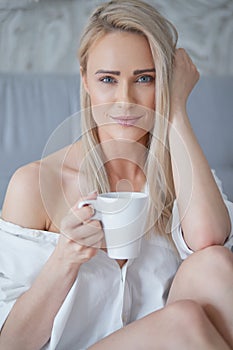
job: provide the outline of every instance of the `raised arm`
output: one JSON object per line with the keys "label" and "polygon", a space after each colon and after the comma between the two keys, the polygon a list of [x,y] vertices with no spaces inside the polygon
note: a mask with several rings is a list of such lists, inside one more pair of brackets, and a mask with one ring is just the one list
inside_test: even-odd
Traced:
{"label": "raised arm", "polygon": [[195,66],[187,54],[184,49],[178,49],[175,56],[173,78],[171,89],[170,123],[169,139],[174,182],[179,213],[184,238],[190,249],[196,251],[211,245],[222,245],[230,233],[230,221],[227,209],[214,179],[208,163],[196,138],[192,129],[186,110],[186,103],[189,95],[199,78],[199,74]]}

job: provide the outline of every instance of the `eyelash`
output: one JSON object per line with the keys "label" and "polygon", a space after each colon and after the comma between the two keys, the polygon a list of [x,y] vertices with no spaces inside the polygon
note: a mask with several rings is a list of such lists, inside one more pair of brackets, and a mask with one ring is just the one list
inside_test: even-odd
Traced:
{"label": "eyelash", "polygon": [[[149,75],[143,75],[139,77],[138,77],[136,81],[136,83],[148,84],[154,81],[156,79],[153,76]],[[108,84],[117,83],[117,80],[114,78],[110,76],[105,76],[100,78],[99,77],[99,81],[105,84]],[[147,78],[147,81],[140,81],[142,82],[138,81],[143,78]],[[106,79],[110,80],[112,81],[105,81]]]}
{"label": "eyelash", "polygon": [[105,79],[109,79],[110,80],[111,79],[112,80],[111,83],[114,81],[115,82],[117,82],[113,77],[109,76],[105,76],[103,77],[102,77],[98,80],[101,82],[106,84],[110,84],[110,82],[106,82]]}
{"label": "eyelash", "polygon": [[[144,84],[153,82],[155,79],[153,76],[149,75],[142,75],[144,76],[140,76],[137,80],[138,83],[140,79],[145,78],[143,79],[147,78],[147,81],[143,81],[142,83],[144,83]],[[148,80],[149,77],[149,82]]]}

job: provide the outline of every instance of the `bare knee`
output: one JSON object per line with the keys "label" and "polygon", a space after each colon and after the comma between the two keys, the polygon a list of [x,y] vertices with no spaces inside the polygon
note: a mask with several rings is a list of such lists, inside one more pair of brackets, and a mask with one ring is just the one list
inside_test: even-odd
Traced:
{"label": "bare knee", "polygon": [[233,267],[233,255],[231,251],[227,248],[223,246],[216,245],[204,249],[196,253],[197,254],[198,254],[201,259],[203,259],[204,262],[207,261],[211,260],[211,262],[215,262],[217,264],[221,266],[228,267]]}
{"label": "bare knee", "polygon": [[167,306],[168,310],[170,313],[176,326],[176,331],[178,330],[182,330],[186,329],[189,330],[196,330],[196,332],[202,329],[203,329],[203,325],[206,317],[202,308],[199,304],[192,300],[183,300],[177,301]]}
{"label": "bare knee", "polygon": [[232,267],[233,263],[233,255],[231,251],[227,248],[223,246],[215,245],[216,246],[211,246],[196,252],[191,255],[190,257],[185,260],[183,264],[185,264],[189,262],[199,262],[207,263],[211,262],[211,264],[216,263],[221,266],[224,264],[229,265]]}
{"label": "bare knee", "polygon": [[222,286],[217,282],[224,282],[224,280],[233,283],[233,253],[226,248],[222,246],[212,246],[199,251],[194,253],[182,263],[179,269],[175,278],[174,282],[179,284],[182,289],[185,286],[190,289],[195,288],[195,284],[202,288],[204,284],[210,286],[213,282],[217,287]]}
{"label": "bare knee", "polygon": [[172,317],[174,324],[173,328],[171,330],[170,334],[173,334],[174,338],[179,346],[178,348],[201,349],[209,350],[218,349],[224,350],[229,348],[225,340],[227,340],[220,335],[214,326],[210,321],[201,305],[195,301],[186,299],[187,300],[180,300],[168,305],[167,309],[170,313]]}
{"label": "bare knee", "polygon": [[198,303],[192,300],[185,299],[187,300],[180,300],[170,304],[159,310],[152,313],[145,317],[143,322],[147,322],[147,329],[150,329],[152,335],[159,318],[160,325],[166,324],[166,328],[170,333],[174,332],[176,334],[180,332],[183,337],[183,330],[187,328],[188,329],[192,330],[196,327],[197,329],[202,326],[205,318],[206,317],[202,308]]}
{"label": "bare knee", "polygon": [[222,246],[213,246],[205,249],[199,252],[196,258],[193,262],[194,266],[199,266],[199,273],[204,273],[207,278],[212,278],[217,281],[215,282],[222,281],[227,278],[228,282],[230,279],[233,283],[233,254],[226,248]]}
{"label": "bare knee", "polygon": [[221,335],[229,344],[233,344],[232,321],[233,280],[233,254],[228,249],[221,246],[214,246],[195,253],[183,262],[175,277],[169,293],[168,304],[173,303],[178,300],[187,299],[195,300],[203,309],[211,322]]}
{"label": "bare knee", "polygon": [[168,331],[172,338],[177,340],[175,341],[180,344],[181,348],[185,343],[188,347],[188,344],[192,344],[191,348],[198,349],[204,348],[203,345],[207,345],[211,344],[210,333],[209,331],[210,323],[203,309],[199,304],[194,301],[186,299],[188,300],[183,300],[177,301],[167,306],[167,319],[171,321]]}

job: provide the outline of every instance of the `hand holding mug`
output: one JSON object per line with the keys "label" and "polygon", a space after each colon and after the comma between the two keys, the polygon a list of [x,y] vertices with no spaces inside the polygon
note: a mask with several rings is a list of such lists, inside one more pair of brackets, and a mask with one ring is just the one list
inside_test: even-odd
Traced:
{"label": "hand holding mug", "polygon": [[[97,220],[91,220],[93,216],[94,212],[93,208],[90,206],[84,206],[80,207],[76,204],[62,220],[60,230],[61,234],[58,242],[57,249],[60,255],[65,261],[67,263],[75,264],[79,266],[83,263],[89,260],[94,256],[95,256],[98,250],[102,245],[104,236],[101,223]],[[96,194],[92,194],[85,198],[86,201],[90,200],[94,200],[96,198]]]}
{"label": "hand holding mug", "polygon": [[79,209],[87,204],[92,206],[95,210],[95,215],[91,218],[94,220],[99,220],[102,222],[108,255],[112,258],[119,259],[125,259],[134,258],[138,256],[140,252],[141,242],[142,237],[145,233],[144,230],[147,217],[148,195],[140,192],[111,192],[98,195],[96,199],[92,200],[85,200],[79,203]]}

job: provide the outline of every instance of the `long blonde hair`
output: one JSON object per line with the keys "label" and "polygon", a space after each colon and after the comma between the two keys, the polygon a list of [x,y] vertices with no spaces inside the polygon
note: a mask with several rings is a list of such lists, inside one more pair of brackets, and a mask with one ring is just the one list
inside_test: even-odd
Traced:
{"label": "long blonde hair", "polygon": [[[107,33],[115,31],[125,31],[144,35],[148,40],[154,61],[156,73],[156,91],[155,96],[156,106],[154,127],[151,133],[146,164],[144,169],[148,186],[148,190],[150,195],[150,205],[148,219],[148,231],[152,229],[157,232],[164,235],[170,231],[171,216],[174,199],[175,197],[168,141],[168,127],[170,104],[170,85],[172,74],[172,66],[175,49],[177,41],[177,32],[173,25],[162,16],[154,7],[140,0],[114,0],[99,6],[91,16],[81,38],[79,50],[79,60],[84,74],[86,73],[89,50],[93,43],[102,37]],[[81,107],[83,112],[82,117],[82,140],[85,153],[85,174],[87,181],[87,192],[96,189],[101,193],[109,191],[110,189],[108,178],[102,159],[96,125],[92,116],[90,99],[81,82]]]}

